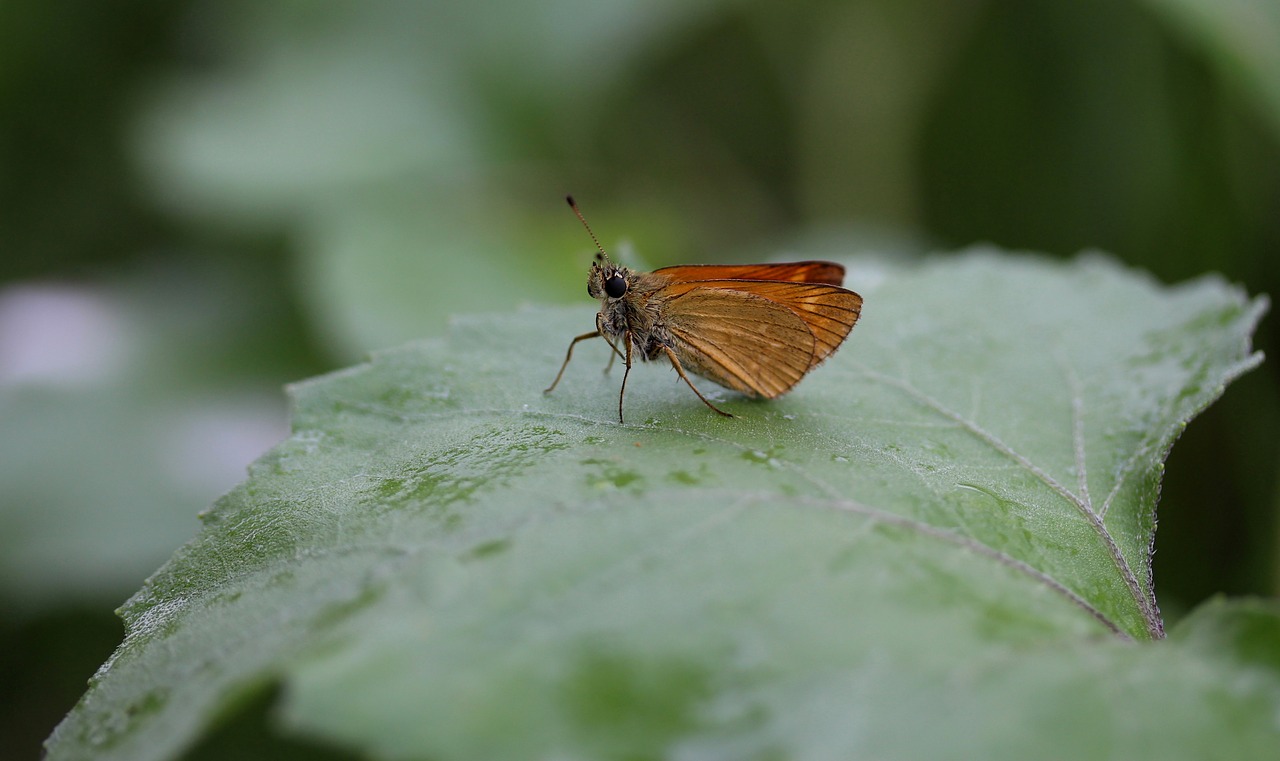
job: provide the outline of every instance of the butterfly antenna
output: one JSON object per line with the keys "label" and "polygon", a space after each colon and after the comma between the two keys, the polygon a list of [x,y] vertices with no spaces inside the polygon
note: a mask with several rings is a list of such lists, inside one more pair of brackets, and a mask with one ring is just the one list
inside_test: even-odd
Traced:
{"label": "butterfly antenna", "polygon": [[580,211],[572,195],[566,195],[566,201],[580,221],[595,244],[600,254],[607,260],[608,256]]}

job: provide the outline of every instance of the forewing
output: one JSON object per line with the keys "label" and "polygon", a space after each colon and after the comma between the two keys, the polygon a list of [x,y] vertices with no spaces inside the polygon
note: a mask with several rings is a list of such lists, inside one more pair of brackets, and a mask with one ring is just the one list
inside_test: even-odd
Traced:
{"label": "forewing", "polygon": [[813,335],[801,318],[788,308],[746,291],[690,285],[681,289],[665,304],[664,319],[673,341],[673,349],[686,369],[750,396],[776,397],[793,387],[811,367],[815,344]]}
{"label": "forewing", "polygon": [[825,261],[802,261],[804,262],[740,265],[682,265],[658,269],[653,273],[681,282],[716,280],[750,280],[824,283],[837,286],[842,285],[845,272],[843,265]]}

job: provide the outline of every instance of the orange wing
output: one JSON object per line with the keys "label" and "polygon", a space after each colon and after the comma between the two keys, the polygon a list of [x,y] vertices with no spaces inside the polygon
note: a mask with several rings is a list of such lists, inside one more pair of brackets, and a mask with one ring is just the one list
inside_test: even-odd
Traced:
{"label": "orange wing", "polygon": [[843,341],[860,315],[861,297],[850,291],[824,283],[746,280],[715,280],[672,283],[653,294],[665,302],[663,312],[679,358],[690,370],[750,396],[776,397],[792,388],[810,370],[831,354]]}
{"label": "orange wing", "polygon": [[824,283],[837,286],[842,285],[845,272],[843,265],[825,261],[802,261],[804,262],[743,265],[678,265],[659,269],[654,272],[675,281],[737,280],[778,281]]}

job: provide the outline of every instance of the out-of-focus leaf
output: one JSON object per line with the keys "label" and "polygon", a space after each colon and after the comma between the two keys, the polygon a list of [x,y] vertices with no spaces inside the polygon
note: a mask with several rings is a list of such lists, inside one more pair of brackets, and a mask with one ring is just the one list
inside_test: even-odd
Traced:
{"label": "out-of-focus leaf", "polygon": [[[283,400],[267,377],[296,363],[242,357],[252,342],[237,329],[270,311],[238,292],[210,284],[216,277],[185,272],[185,278],[136,277],[110,287],[29,284],[0,291],[0,595],[10,610],[26,614],[65,606],[71,600],[120,601],[199,527],[195,514],[242,478],[246,464],[285,435]],[[255,335],[274,335],[272,330],[258,327]]]}
{"label": "out-of-focus leaf", "polygon": [[491,72],[501,70],[506,84],[561,110],[583,108],[583,99],[566,97],[566,81],[585,92],[627,63],[632,52],[702,13],[718,0],[585,4],[568,0],[531,4],[505,1],[483,6],[462,2],[407,3],[376,0],[355,5],[330,0],[303,4],[272,3],[239,7],[205,32],[230,64],[210,76],[183,76],[160,88],[136,139],[164,201],[193,215],[230,215],[238,220],[277,219],[325,200],[331,192],[419,172],[464,179],[471,168],[502,160],[486,149],[509,138],[501,121],[494,121],[483,85]]}
{"label": "out-of-focus leaf", "polygon": [[1146,0],[1147,5],[1167,18],[1190,40],[1205,50],[1230,82],[1240,87],[1257,101],[1276,134],[1280,138],[1280,5],[1268,0]]}

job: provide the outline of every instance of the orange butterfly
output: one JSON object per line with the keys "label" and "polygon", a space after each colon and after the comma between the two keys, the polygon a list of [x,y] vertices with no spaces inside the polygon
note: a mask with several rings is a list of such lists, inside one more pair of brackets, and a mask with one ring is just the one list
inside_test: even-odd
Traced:
{"label": "orange butterfly", "polygon": [[623,422],[623,398],[634,355],[647,362],[666,357],[695,394],[716,413],[732,418],[703,396],[686,374],[686,370],[751,397],[773,398],[785,393],[840,346],[861,314],[862,297],[842,287],[844,267],[825,261],[747,265],[685,265],[662,268],[651,273],[639,272],[611,263],[570,196],[566,199],[589,232],[599,251],[589,273],[588,294],[602,302],[594,331],[573,338],[557,377],[544,393],[550,393],[559,383],[577,342],[602,336],[614,350],[614,356],[622,356],[626,368],[619,397],[619,421]]}

